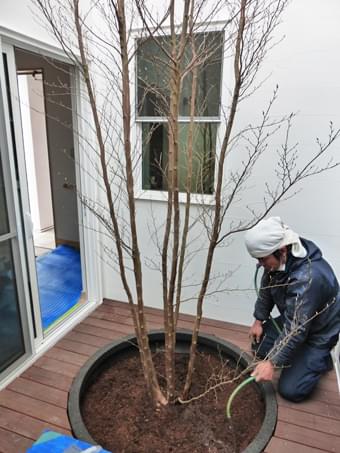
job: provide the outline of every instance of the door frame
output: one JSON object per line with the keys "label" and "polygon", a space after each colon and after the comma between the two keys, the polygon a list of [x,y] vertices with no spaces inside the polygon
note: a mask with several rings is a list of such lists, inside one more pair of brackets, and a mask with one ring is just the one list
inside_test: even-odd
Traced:
{"label": "door frame", "polygon": [[[24,293],[31,345],[31,353],[29,359],[9,373],[8,378],[0,383],[0,388],[6,385],[31,364],[50,347],[54,344],[99,305],[102,301],[102,291],[99,228],[97,219],[87,213],[78,196],[77,198],[82,273],[83,279],[83,286],[86,290],[87,302],[44,337],[42,332],[39,302],[37,297],[38,291],[36,279],[29,277],[29,270],[26,265],[26,255],[28,259],[29,266],[35,265],[35,261],[31,227],[29,220],[25,219],[23,227],[21,219],[25,212],[29,212],[29,204],[23,143],[21,129],[20,107],[18,102],[11,93],[16,146],[19,168],[19,176],[21,188],[21,194],[22,212],[19,200],[14,204],[18,229],[21,235],[19,241]],[[14,87],[17,95],[17,87],[14,46],[39,55],[52,58],[72,66],[71,77],[73,126],[74,132],[74,146],[77,190],[87,194],[91,194],[94,199],[97,195],[97,188],[95,182],[86,175],[91,174],[90,161],[81,158],[79,137],[83,137],[87,140],[92,141],[93,137],[82,118],[86,118],[88,114],[88,104],[80,94],[84,89],[84,83],[79,72],[66,57],[62,50],[58,48],[0,26],[0,48],[2,54],[2,49],[9,55],[8,64],[8,69],[11,87]],[[14,154],[6,99],[0,99],[4,108],[7,140],[10,140],[8,148],[12,163],[11,171],[14,172]],[[33,314],[30,305],[30,300],[29,281],[33,297]],[[33,316],[36,322],[36,338],[34,338]],[[1,89],[6,96],[6,86]],[[24,236],[28,246],[26,250]],[[14,195],[17,188],[12,188]],[[2,78],[4,73],[2,69]]]}

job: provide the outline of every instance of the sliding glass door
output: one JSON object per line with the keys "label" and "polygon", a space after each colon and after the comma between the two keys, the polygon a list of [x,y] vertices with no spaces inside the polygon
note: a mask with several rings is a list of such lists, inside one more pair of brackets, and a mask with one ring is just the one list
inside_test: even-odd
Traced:
{"label": "sliding glass door", "polygon": [[17,181],[18,177],[16,163],[10,151],[12,145],[10,131],[11,127],[8,112],[8,104],[6,96],[5,57],[0,51],[1,58],[0,63],[0,380],[16,369],[20,364],[24,360],[31,354],[33,341],[33,329],[28,320],[29,302],[29,293],[27,279],[25,256],[23,244],[22,225]]}

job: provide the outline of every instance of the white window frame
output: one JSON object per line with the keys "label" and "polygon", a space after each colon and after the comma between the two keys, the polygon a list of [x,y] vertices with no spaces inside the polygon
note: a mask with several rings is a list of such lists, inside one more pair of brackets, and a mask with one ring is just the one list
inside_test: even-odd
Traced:
{"label": "white window frame", "polygon": [[[137,52],[135,52],[134,60],[130,63],[131,82],[132,120],[131,135],[132,143],[135,149],[135,156],[137,163],[134,176],[135,180],[135,200],[144,200],[166,202],[168,197],[168,192],[160,190],[148,190],[142,188],[142,123],[167,123],[167,117],[149,117],[137,116],[137,107],[138,101],[137,90],[138,86],[137,81]],[[194,117],[194,123],[217,123],[214,177],[214,190],[212,194],[203,194],[191,193],[191,204],[196,205],[215,205],[215,196],[219,154],[219,146],[222,142],[225,129],[222,116],[223,106],[220,101],[219,115],[208,117]],[[224,44],[222,50],[220,100],[228,98],[228,93],[226,81],[227,76],[227,72],[230,80],[231,68],[227,71],[224,57]],[[215,22],[208,25],[202,23],[202,29],[206,32],[220,32],[224,33],[224,22]],[[136,41],[143,36],[143,30],[139,29],[134,31],[132,38],[135,41],[134,49],[137,48]],[[186,194],[179,191],[179,203],[186,203]],[[179,123],[189,123],[190,117],[179,117]],[[169,27],[163,28],[163,34],[170,33]],[[161,35],[158,33],[156,37]]]}

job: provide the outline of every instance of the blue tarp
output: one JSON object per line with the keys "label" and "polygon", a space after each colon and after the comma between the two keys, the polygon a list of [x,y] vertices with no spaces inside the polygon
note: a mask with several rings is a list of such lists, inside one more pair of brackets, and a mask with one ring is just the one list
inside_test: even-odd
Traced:
{"label": "blue tarp", "polygon": [[80,255],[79,251],[69,246],[61,245],[49,253],[42,255],[36,259],[40,303],[43,328],[46,329],[69,310],[78,302],[82,289],[82,284]]}
{"label": "blue tarp", "polygon": [[88,449],[88,453],[110,453],[109,451],[105,450],[98,446],[91,445],[86,442],[75,439],[69,436],[63,435],[50,430],[46,430],[33,445],[32,447],[28,449],[26,453],[73,453],[86,452]]}

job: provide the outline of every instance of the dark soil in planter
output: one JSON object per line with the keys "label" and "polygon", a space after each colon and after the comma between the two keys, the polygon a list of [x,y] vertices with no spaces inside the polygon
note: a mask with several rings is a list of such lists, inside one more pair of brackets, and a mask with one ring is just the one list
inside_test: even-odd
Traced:
{"label": "dark soil in planter", "polygon": [[[225,414],[226,402],[230,394],[239,382],[227,385],[188,405],[174,404],[156,411],[152,406],[146,390],[137,351],[123,352],[106,366],[88,388],[84,397],[82,408],[83,419],[92,437],[105,448],[116,453],[166,453],[170,452],[183,453],[213,453],[242,451],[253,439],[259,430],[264,419],[264,403],[255,385],[247,385],[235,399],[232,408],[232,428],[226,419]],[[197,357],[191,396],[201,394],[208,387],[218,382],[222,375],[234,376],[235,370],[232,364],[217,356],[207,352],[200,352]],[[177,387],[182,390],[186,371],[187,354],[177,354],[176,362],[177,378]],[[156,352],[155,357],[156,368],[160,376],[164,376],[163,352]]]}

